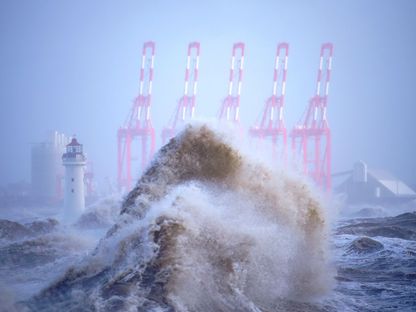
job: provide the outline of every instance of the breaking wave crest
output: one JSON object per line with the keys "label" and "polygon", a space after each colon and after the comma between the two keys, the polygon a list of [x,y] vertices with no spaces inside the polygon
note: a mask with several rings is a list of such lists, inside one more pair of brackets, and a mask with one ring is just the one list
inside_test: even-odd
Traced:
{"label": "breaking wave crest", "polygon": [[260,163],[252,161],[218,133],[206,126],[190,126],[160,150],[154,161],[125,199],[119,219],[100,242],[94,252],[72,268],[58,281],[27,302],[27,306],[33,310],[126,311],[251,311],[303,310],[316,310],[312,303],[305,303],[326,293],[331,288],[333,272],[328,267],[328,229],[324,211],[319,201],[306,184],[281,172],[277,172]]}

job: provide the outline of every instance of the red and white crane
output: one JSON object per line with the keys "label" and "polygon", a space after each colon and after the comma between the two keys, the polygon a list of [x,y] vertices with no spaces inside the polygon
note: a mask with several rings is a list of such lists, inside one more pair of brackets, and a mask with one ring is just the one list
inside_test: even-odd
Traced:
{"label": "red and white crane", "polygon": [[[327,118],[327,111],[329,87],[330,82],[332,65],[333,47],[332,43],[326,43],[321,46],[319,69],[317,77],[316,94],[310,99],[309,104],[303,117],[293,129],[291,134],[292,140],[292,148],[295,153],[300,152],[304,173],[312,177],[318,185],[330,191],[331,186],[331,133]],[[310,149],[308,142],[312,140],[314,144],[314,150]]]}
{"label": "red and white crane", "polygon": [[250,129],[250,134],[254,137],[262,139],[270,138],[272,143],[273,153],[273,157],[275,160],[277,156],[276,154],[278,142],[280,136],[282,142],[279,142],[279,148],[282,153],[282,160],[286,163],[287,151],[287,131],[284,120],[284,106],[286,86],[287,70],[288,61],[289,43],[279,43],[277,46],[275,61],[273,80],[273,88],[272,95],[266,101],[263,112],[260,119],[257,122],[255,126]]}
{"label": "red and white crane", "polygon": [[142,61],[140,73],[140,79],[139,94],[135,99],[129,115],[124,125],[118,129],[118,183],[119,189],[129,191],[132,186],[132,144],[135,140],[139,141],[138,149],[140,152],[138,156],[141,162],[141,169],[144,170],[155,151],[155,131],[152,125],[151,118],[151,99],[154,67],[155,43],[151,41],[144,43],[142,53]]}
{"label": "red and white crane", "polygon": [[188,46],[186,67],[185,76],[184,94],[179,100],[176,111],[168,126],[162,130],[162,140],[164,145],[170,138],[175,136],[179,130],[179,127],[193,119],[195,112],[195,102],[197,90],[198,76],[199,64],[200,46],[200,42],[191,42]]}
{"label": "red and white crane", "polygon": [[241,42],[233,44],[231,63],[229,82],[228,95],[223,101],[219,114],[219,120],[231,121],[239,124],[239,118],[240,98],[242,82],[243,71],[244,63],[244,54],[245,44]]}

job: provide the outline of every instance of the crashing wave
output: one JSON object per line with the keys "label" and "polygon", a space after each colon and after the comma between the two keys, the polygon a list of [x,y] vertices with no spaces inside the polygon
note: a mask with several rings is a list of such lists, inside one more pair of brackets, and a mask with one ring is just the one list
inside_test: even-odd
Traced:
{"label": "crashing wave", "polygon": [[217,133],[206,126],[190,126],[160,150],[153,162],[124,201],[117,224],[111,228],[92,254],[73,267],[59,280],[26,303],[29,309],[39,311],[73,310],[82,311],[243,311],[316,310],[312,304],[298,302],[316,298],[326,293],[331,286],[333,272],[328,264],[327,246],[328,236],[327,222],[322,206],[306,184],[281,172],[276,172],[262,164],[251,161]]}

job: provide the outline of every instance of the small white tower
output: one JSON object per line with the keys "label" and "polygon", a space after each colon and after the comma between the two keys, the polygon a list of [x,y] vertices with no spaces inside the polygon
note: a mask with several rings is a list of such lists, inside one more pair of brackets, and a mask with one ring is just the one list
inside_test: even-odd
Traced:
{"label": "small white tower", "polygon": [[74,221],[77,217],[81,215],[85,208],[84,183],[84,168],[86,164],[86,159],[83,153],[83,146],[77,142],[77,141],[74,137],[71,142],[66,147],[66,152],[62,155],[63,164],[65,168],[65,192],[64,196],[65,208],[64,214],[66,221]]}

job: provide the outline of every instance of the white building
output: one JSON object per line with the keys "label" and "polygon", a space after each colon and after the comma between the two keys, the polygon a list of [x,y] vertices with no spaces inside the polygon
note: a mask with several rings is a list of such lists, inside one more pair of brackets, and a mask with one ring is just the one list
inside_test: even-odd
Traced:
{"label": "white building", "polygon": [[350,175],[344,182],[337,187],[337,190],[347,195],[347,201],[350,203],[396,204],[414,200],[416,199],[416,192],[410,188],[407,184],[391,174],[383,170],[377,170],[369,168],[362,160],[354,164],[353,170],[342,173]]}
{"label": "white building", "polygon": [[65,181],[64,196],[65,208],[64,215],[66,221],[73,221],[82,214],[85,208],[84,179],[84,170],[86,163],[86,159],[83,153],[83,146],[77,142],[77,141],[74,137],[71,142],[66,147],[66,151],[62,157],[63,164],[65,168]]}
{"label": "white building", "polygon": [[62,198],[61,183],[64,174],[61,162],[62,155],[65,151],[66,146],[69,142],[69,138],[63,134],[53,130],[49,135],[46,141],[39,143],[32,144],[31,153],[31,182],[32,194],[35,198],[49,202],[54,202],[58,201]]}

